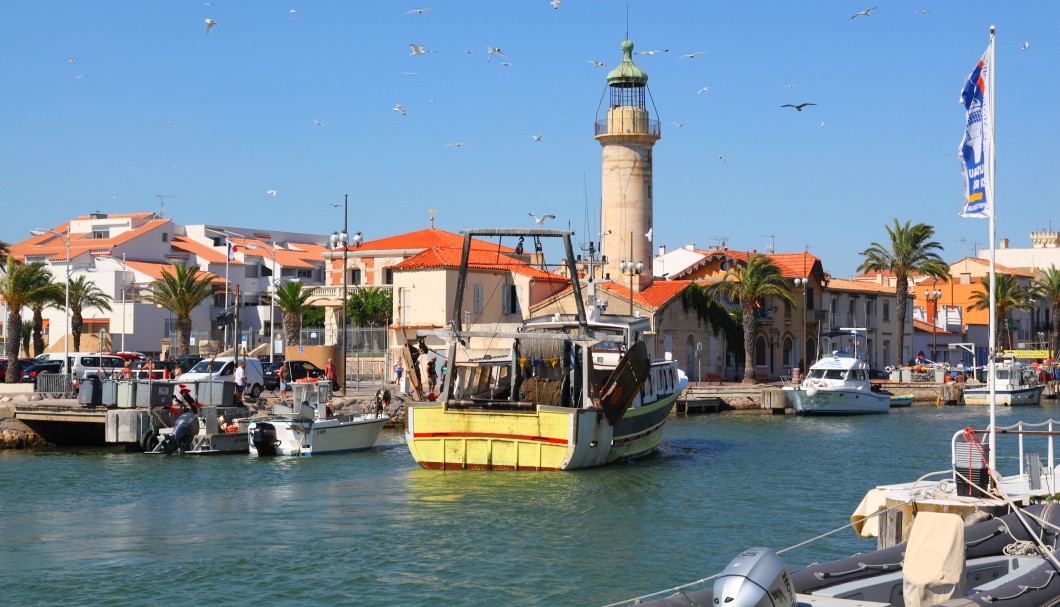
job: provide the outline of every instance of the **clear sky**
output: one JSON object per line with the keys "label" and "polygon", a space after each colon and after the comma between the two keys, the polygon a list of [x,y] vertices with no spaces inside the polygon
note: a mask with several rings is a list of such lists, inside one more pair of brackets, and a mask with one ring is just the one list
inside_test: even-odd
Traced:
{"label": "clear sky", "polygon": [[[997,25],[997,235],[1029,247],[1028,232],[1051,226],[1057,197],[1046,190],[1060,168],[1057,111],[1060,1],[883,1],[867,16],[850,18],[871,4],[859,1],[563,1],[556,10],[547,0],[394,2],[225,1],[34,1],[6,3],[0,27],[2,98],[0,108],[0,240],[18,242],[34,227],[51,227],[79,214],[160,211],[176,221],[328,233],[341,226],[343,195],[349,194],[350,227],[368,240],[427,227],[431,208],[441,229],[532,226],[531,211],[558,215],[552,226],[573,228],[582,242],[598,231],[601,150],[593,135],[609,70],[590,61],[617,66],[627,29],[637,51],[669,50],[633,58],[649,75],[651,113],[662,122],[662,136],[654,151],[655,245],[708,247],[724,238],[732,249],[792,252],[808,247],[834,276],[851,277],[864,249],[893,217],[934,225],[949,262],[987,246],[988,221],[958,218],[964,192],[956,152],[966,120],[958,99],[964,80],[987,47],[990,24]],[[782,104],[816,103],[799,112]],[[430,52],[412,57],[410,42]],[[487,61],[487,46],[504,51]],[[208,35],[205,19],[218,22]]]}

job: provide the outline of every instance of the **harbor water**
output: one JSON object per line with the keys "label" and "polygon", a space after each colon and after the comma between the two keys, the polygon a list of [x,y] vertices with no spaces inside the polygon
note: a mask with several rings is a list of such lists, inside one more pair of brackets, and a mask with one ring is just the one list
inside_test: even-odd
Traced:
{"label": "harbor water", "polygon": [[[823,418],[761,415],[705,415],[670,418],[660,453],[647,461],[566,473],[427,471],[414,465],[400,432],[384,432],[378,448],[364,453],[303,458],[152,456],[113,449],[56,449],[0,452],[0,599],[7,605],[425,605],[601,605],[690,582],[720,571],[736,553],[753,545],[784,549],[844,525],[866,491],[878,484],[913,480],[924,473],[948,469],[950,436],[965,427],[986,428],[989,414],[984,407],[911,407],[876,416]],[[848,529],[782,555],[789,568],[875,548]],[[1048,401],[1042,406],[998,410],[998,425],[1060,418],[1060,408]]]}

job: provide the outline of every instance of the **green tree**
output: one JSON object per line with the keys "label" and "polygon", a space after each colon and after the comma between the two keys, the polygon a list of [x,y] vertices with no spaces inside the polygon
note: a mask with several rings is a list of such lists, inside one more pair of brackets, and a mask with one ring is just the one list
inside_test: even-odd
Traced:
{"label": "green tree", "polygon": [[307,328],[321,328],[325,326],[325,308],[321,306],[314,306],[310,305],[305,308],[302,315],[302,327]]}
{"label": "green tree", "polygon": [[287,347],[300,345],[300,322],[302,314],[310,307],[309,300],[314,295],[315,289],[303,288],[302,282],[292,281],[287,281],[277,288],[274,295],[276,307],[280,309],[283,314],[282,324]]}
{"label": "green tree", "polygon": [[374,287],[362,287],[348,297],[347,304],[347,316],[352,319],[354,324],[359,327],[372,326],[387,326],[391,322],[393,301],[392,290]]}
{"label": "green tree", "polygon": [[142,299],[170,311],[174,317],[174,328],[177,356],[189,354],[192,327],[191,314],[199,305],[213,295],[212,276],[200,270],[199,265],[174,264],[172,273],[167,269],[162,269],[162,277],[151,284],[142,291]]}
{"label": "green tree", "polygon": [[[63,309],[65,304],[65,286],[54,281],[52,275],[50,273],[39,276],[44,283],[40,289],[34,289],[34,293],[28,304],[32,313],[32,323],[28,325],[33,347],[32,352],[39,354],[43,352],[45,347],[42,334],[43,328],[43,309],[49,307]],[[25,343],[24,350],[30,352],[29,345]]]}
{"label": "green tree", "polygon": [[84,325],[83,310],[90,308],[95,308],[110,312],[112,309],[110,304],[112,297],[106,294],[92,281],[83,276],[78,276],[69,282],[69,298],[73,351],[80,351],[80,341]]}
{"label": "green tree", "polygon": [[901,366],[904,355],[904,344],[910,277],[917,274],[940,279],[949,279],[949,267],[937,252],[944,250],[940,244],[932,240],[935,231],[933,227],[922,223],[911,226],[909,220],[903,225],[894,217],[892,226],[884,225],[890,240],[886,245],[874,242],[860,254],[865,258],[858,268],[858,272],[890,272],[894,274],[896,283],[896,312],[897,333],[896,364]]}
{"label": "green tree", "polygon": [[743,383],[757,383],[754,372],[753,352],[754,334],[757,328],[759,311],[763,309],[766,297],[776,297],[797,307],[797,303],[791,293],[792,284],[783,277],[780,271],[768,256],[753,253],[745,265],[736,264],[723,275],[720,281],[707,285],[705,293],[715,301],[724,294],[730,301],[739,301],[742,317],[744,352],[744,372]]}
{"label": "green tree", "polygon": [[[1004,329],[1011,310],[1031,310],[1037,308],[1030,292],[1020,287],[1016,278],[1011,275],[997,272],[996,277],[995,304],[995,346],[1005,350],[1011,348],[1011,332]],[[985,276],[980,279],[982,290],[971,293],[971,304],[968,310],[989,310],[989,276]]]}
{"label": "green tree", "polygon": [[43,262],[35,262],[27,264],[20,263],[12,257],[8,256],[0,281],[0,295],[9,307],[5,326],[6,354],[8,359],[5,382],[16,383],[21,380],[18,368],[18,358],[22,335],[22,310],[51,282],[50,273]]}
{"label": "green tree", "polygon": [[1041,276],[1033,281],[1034,295],[1050,303],[1051,317],[1051,337],[1049,347],[1054,354],[1060,351],[1060,269],[1053,265],[1041,271]]}
{"label": "green tree", "polygon": [[716,336],[721,331],[724,336],[726,347],[726,354],[732,354],[734,358],[743,352],[743,339],[742,316],[737,309],[730,312],[706,294],[705,289],[697,283],[691,283],[682,293],[682,305],[685,312],[694,311],[699,320],[708,324]]}

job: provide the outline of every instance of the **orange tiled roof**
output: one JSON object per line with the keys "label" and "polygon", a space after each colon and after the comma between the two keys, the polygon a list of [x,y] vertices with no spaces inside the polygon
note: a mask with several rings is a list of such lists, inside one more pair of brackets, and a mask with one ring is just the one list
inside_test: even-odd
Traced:
{"label": "orange tiled roof", "polygon": [[[226,251],[222,249],[217,249],[184,236],[176,236],[171,243],[172,248],[178,250],[187,252],[195,255],[199,258],[207,263],[226,263],[227,259]],[[237,258],[228,263],[232,265],[245,265]]]}
{"label": "orange tiled roof", "polygon": [[[828,281],[827,286],[827,290],[854,291],[868,293],[875,293],[896,295],[896,287],[891,287],[880,283],[833,278]],[[910,291],[909,295],[913,295],[912,291]]]}
{"label": "orange tiled roof", "polygon": [[[570,282],[567,277],[543,270],[496,250],[471,249],[469,253],[469,267],[476,269],[488,269],[510,271],[538,280]],[[433,247],[397,264],[392,268],[403,270],[420,270],[444,268],[459,268],[461,263],[462,249],[450,247]]]}
{"label": "orange tiled roof", "polygon": [[[674,280],[672,281],[656,281],[643,291],[632,293],[633,301],[639,305],[651,309],[658,309],[679,296],[692,281],[682,280]],[[616,300],[629,301],[631,294],[629,286],[617,281],[610,282],[597,282],[597,289],[609,292]]]}
{"label": "orange tiled roof", "polygon": [[934,327],[932,324],[913,319],[913,325],[914,331],[919,331],[931,334],[943,335],[958,334],[956,333],[951,333],[940,327]]}
{"label": "orange tiled roof", "polygon": [[[158,218],[149,221],[137,227],[133,227],[114,237],[108,238],[93,238],[93,232],[69,233],[71,258],[86,253],[109,253],[114,247],[127,242],[170,222],[170,220]],[[25,260],[27,255],[44,256],[50,261],[57,262],[66,261],[66,245],[63,238],[49,232],[36,235],[10,246],[10,252],[16,259]],[[109,218],[148,218],[154,216],[150,213],[136,213],[138,214],[109,215]],[[70,228],[71,222],[69,221],[53,228],[54,232],[65,235]],[[77,220],[88,220],[88,216],[77,217]]]}
{"label": "orange tiled roof", "polygon": [[[158,280],[162,278],[162,271],[167,270],[171,274],[174,272],[172,263],[167,263],[127,260],[124,263],[130,268],[140,273],[145,274],[153,280]],[[201,269],[195,276],[207,276],[211,277],[211,282],[215,284],[224,284],[224,279],[210,272]]]}
{"label": "orange tiled roof", "polygon": [[[1032,273],[1004,266],[995,262],[995,269],[997,273],[1003,273],[1021,277],[1032,278],[1036,276]],[[966,257],[954,263],[966,262],[965,261],[983,266],[986,272],[989,272],[989,260],[983,259],[976,257]]]}
{"label": "orange tiled roof", "polygon": [[[270,243],[255,239],[231,238],[240,247],[239,252],[243,253],[244,257],[261,257],[264,263],[271,264],[273,255],[278,266],[306,269],[316,267],[312,262],[320,262],[322,254],[326,249],[321,246],[310,243],[287,243],[288,248],[275,248]],[[247,246],[252,245],[256,248],[251,248]]]}
{"label": "orange tiled roof", "polygon": [[[421,230],[364,242],[358,249],[349,244],[351,250],[366,251],[375,251],[440,248],[462,248],[464,239],[462,235],[431,227]],[[472,249],[498,250],[509,253],[514,253],[514,248],[502,246],[483,240],[472,239]]]}

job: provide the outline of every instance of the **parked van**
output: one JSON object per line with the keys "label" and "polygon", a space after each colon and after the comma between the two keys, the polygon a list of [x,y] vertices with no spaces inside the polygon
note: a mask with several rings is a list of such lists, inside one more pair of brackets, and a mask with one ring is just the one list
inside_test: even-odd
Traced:
{"label": "parked van", "polygon": [[[82,379],[88,377],[108,378],[113,376],[124,367],[125,360],[117,356],[106,354],[71,352],[68,359],[68,364],[71,372],[75,378]],[[62,360],[64,353],[47,353],[37,356],[37,360]]]}
{"label": "parked van", "polygon": [[177,377],[177,381],[189,382],[200,381],[214,381],[218,382],[233,381],[237,363],[246,362],[246,395],[251,398],[257,398],[264,389],[264,375],[260,360],[253,357],[237,357],[239,358],[227,357],[206,358],[196,364],[188,371]]}

